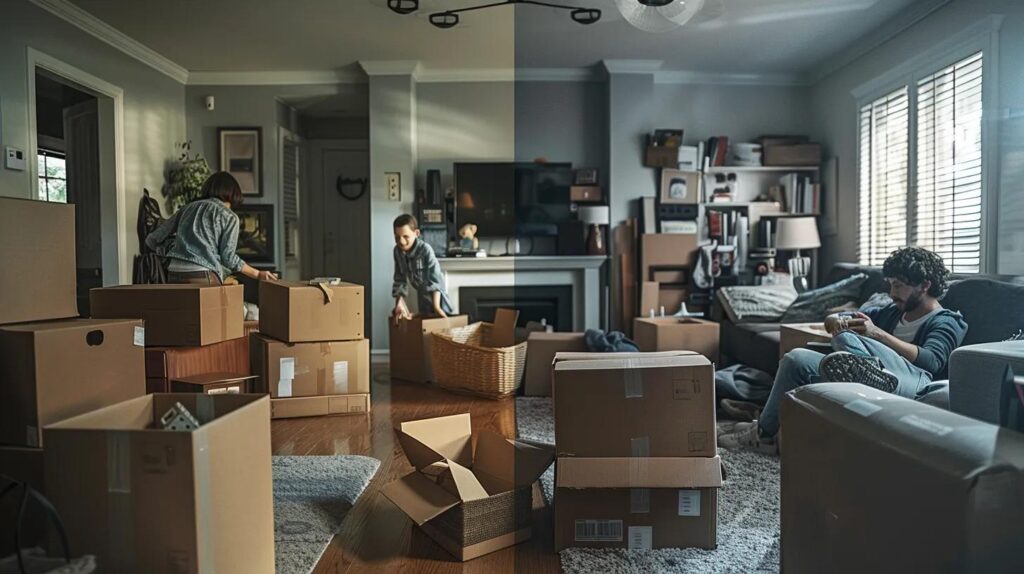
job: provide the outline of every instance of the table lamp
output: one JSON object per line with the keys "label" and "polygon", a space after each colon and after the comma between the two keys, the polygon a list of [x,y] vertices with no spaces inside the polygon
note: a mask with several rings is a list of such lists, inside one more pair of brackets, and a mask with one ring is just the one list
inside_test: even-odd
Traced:
{"label": "table lamp", "polygon": [[810,268],[810,257],[801,257],[800,250],[815,249],[821,246],[815,218],[811,217],[787,217],[777,219],[777,229],[775,241],[775,246],[778,251],[796,251],[795,256],[789,259],[789,268],[795,288],[798,292],[806,291],[808,287],[806,278]]}
{"label": "table lamp", "polygon": [[589,255],[605,255],[607,252],[604,242],[601,226],[610,224],[609,206],[581,206],[578,210],[578,218],[581,222],[589,227],[589,231],[587,239],[587,251]]}

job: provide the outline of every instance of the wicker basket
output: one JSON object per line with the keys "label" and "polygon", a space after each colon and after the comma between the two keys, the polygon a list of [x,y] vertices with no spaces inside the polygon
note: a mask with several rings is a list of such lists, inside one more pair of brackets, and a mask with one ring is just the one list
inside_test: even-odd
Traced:
{"label": "wicker basket", "polygon": [[497,399],[514,395],[520,385],[523,375],[527,350],[526,341],[510,347],[495,348],[489,345],[492,323],[478,322],[468,326],[432,333],[431,353],[435,383],[442,388]]}

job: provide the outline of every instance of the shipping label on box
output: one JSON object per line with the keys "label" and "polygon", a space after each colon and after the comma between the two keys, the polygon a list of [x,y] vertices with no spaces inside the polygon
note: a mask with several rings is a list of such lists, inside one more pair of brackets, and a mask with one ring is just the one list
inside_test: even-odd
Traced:
{"label": "shipping label on box", "polygon": [[273,398],[306,397],[336,394],[349,394],[370,393],[369,377],[370,365],[368,340],[288,344],[260,334],[253,334],[250,339],[251,372],[260,378],[259,388],[270,393]]}
{"label": "shipping label on box", "polygon": [[284,342],[294,343],[303,342],[358,340],[364,338],[364,286],[348,283],[333,285],[320,284],[316,285],[285,281],[261,281],[259,289],[259,301],[260,311],[259,332]]}

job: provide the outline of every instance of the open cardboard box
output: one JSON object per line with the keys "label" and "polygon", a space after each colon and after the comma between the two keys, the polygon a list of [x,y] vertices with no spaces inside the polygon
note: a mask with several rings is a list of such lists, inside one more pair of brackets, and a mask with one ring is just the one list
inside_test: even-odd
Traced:
{"label": "open cardboard box", "polygon": [[511,440],[489,431],[478,433],[475,453],[472,446],[472,432],[470,414],[455,415],[402,423],[396,430],[398,440],[415,471],[387,485],[382,492],[443,548],[464,562],[529,539],[532,519],[532,485],[554,461],[554,451],[550,446]]}

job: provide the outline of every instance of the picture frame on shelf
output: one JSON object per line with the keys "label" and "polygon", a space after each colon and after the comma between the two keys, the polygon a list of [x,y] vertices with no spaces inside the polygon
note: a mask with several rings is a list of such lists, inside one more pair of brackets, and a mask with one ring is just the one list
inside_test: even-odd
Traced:
{"label": "picture frame on shelf", "polygon": [[274,230],[274,206],[265,204],[242,204],[233,208],[239,219],[239,234],[236,252],[244,261],[250,264],[274,264]]}
{"label": "picture frame on shelf", "polygon": [[663,204],[696,204],[700,203],[702,177],[700,172],[694,171],[686,171],[666,168],[661,171],[661,183],[659,189],[659,202]]}
{"label": "picture frame on shelf", "polygon": [[261,197],[263,193],[261,147],[262,140],[261,127],[220,127],[218,131],[219,153],[219,170],[229,172],[238,181],[244,197]]}
{"label": "picture frame on shelf", "polygon": [[574,173],[574,186],[598,186],[599,178],[598,168],[591,168],[585,167],[583,168],[577,168]]}

